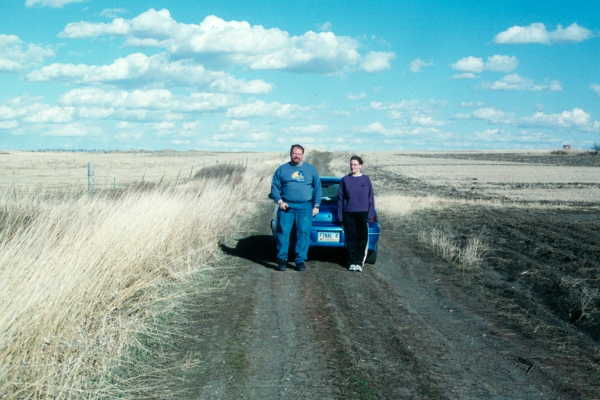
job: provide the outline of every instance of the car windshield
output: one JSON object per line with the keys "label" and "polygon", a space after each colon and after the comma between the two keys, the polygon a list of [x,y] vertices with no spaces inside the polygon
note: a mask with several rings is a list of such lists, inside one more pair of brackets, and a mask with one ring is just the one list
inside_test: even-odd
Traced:
{"label": "car windshield", "polygon": [[333,182],[321,181],[322,192],[321,197],[322,201],[337,201],[337,198],[339,186],[339,182]]}

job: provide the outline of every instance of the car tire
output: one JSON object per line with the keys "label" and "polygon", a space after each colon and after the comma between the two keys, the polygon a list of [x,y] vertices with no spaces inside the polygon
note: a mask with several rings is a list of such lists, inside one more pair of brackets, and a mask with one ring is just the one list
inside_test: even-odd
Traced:
{"label": "car tire", "polygon": [[367,256],[366,260],[365,260],[367,264],[375,264],[377,259],[377,250],[369,250]]}

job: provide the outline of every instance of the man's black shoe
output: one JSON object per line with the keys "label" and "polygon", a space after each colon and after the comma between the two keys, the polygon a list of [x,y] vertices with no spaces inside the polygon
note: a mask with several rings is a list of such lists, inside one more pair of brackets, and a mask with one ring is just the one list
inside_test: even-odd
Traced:
{"label": "man's black shoe", "polygon": [[301,263],[296,263],[296,270],[299,271],[304,271],[306,270],[306,266],[304,262],[299,262]]}
{"label": "man's black shoe", "polygon": [[285,271],[287,268],[287,260],[277,260],[277,266],[274,268],[278,271]]}

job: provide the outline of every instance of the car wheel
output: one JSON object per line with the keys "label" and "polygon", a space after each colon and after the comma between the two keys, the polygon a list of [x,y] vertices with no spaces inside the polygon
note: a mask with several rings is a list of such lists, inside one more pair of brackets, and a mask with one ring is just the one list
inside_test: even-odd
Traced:
{"label": "car wheel", "polygon": [[366,262],[366,263],[371,264],[375,264],[377,259],[377,250],[369,250],[367,255]]}

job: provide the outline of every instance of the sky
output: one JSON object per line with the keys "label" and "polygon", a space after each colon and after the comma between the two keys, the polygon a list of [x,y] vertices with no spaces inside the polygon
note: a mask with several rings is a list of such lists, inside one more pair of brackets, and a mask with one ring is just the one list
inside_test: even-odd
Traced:
{"label": "sky", "polygon": [[585,150],[600,142],[600,1],[514,1],[440,0],[384,1],[298,0],[293,2],[244,0],[237,1],[151,0],[1,0],[0,5],[0,150],[66,149],[107,150],[153,150],[282,151],[295,142],[314,149],[341,151],[372,151],[556,149],[568,144]]}

